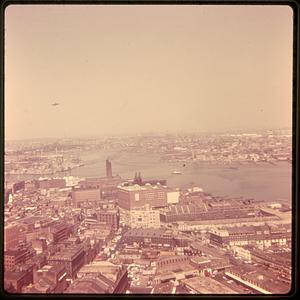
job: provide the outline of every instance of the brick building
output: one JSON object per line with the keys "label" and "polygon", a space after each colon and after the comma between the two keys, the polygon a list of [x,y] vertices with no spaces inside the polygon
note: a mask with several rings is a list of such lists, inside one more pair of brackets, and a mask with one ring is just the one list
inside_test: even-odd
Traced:
{"label": "brick building", "polygon": [[26,268],[26,265],[23,269],[14,271],[5,271],[4,276],[4,286],[6,291],[12,293],[20,293],[22,292],[22,288],[28,285],[33,282],[33,271],[32,267],[28,266]]}
{"label": "brick building", "polygon": [[119,228],[120,216],[119,212],[116,208],[115,210],[102,210],[97,212],[97,219],[99,222],[103,222],[107,224],[112,226],[113,230],[117,230]]}
{"label": "brick building", "polygon": [[85,253],[83,247],[80,245],[73,245],[69,247],[68,247],[49,257],[48,262],[48,264],[59,264],[64,265],[67,273],[67,278],[74,278],[77,273],[79,270],[84,264],[85,257]]}
{"label": "brick building", "polygon": [[11,223],[4,227],[4,251],[8,250],[9,249],[14,248],[18,246],[19,242],[25,240],[25,238],[23,234],[22,233],[22,228],[19,224],[15,223]]}
{"label": "brick building", "polygon": [[41,189],[59,188],[64,188],[66,187],[66,183],[65,179],[61,178],[52,178],[50,179],[45,179],[36,181],[36,186]]}
{"label": "brick building", "polygon": [[52,225],[50,229],[50,237],[54,244],[62,241],[68,238],[72,232],[73,226],[72,224],[62,223],[57,223],[59,224]]}
{"label": "brick building", "polygon": [[13,270],[15,267],[24,263],[33,256],[34,256],[35,252],[33,249],[23,247],[25,248],[14,249],[10,249],[4,252],[4,267],[5,271]]}
{"label": "brick building", "polygon": [[180,235],[174,235],[173,233],[163,229],[149,229],[136,228],[128,231],[124,234],[121,240],[123,244],[133,244],[134,242],[148,244],[155,244],[168,245],[172,247],[176,246],[185,247],[189,246],[190,240],[184,236]]}
{"label": "brick building", "polygon": [[37,271],[37,275],[35,279],[34,284],[28,287],[25,292],[28,293],[62,293],[67,287],[66,275],[67,275],[65,267],[62,265],[45,265]]}
{"label": "brick building", "polygon": [[117,196],[118,189],[118,185],[122,183],[124,181],[118,176],[111,176],[113,177],[93,178],[87,178],[84,180],[79,182],[79,187],[82,189],[99,189],[100,191],[101,199],[115,199]]}
{"label": "brick building", "polygon": [[101,198],[101,192],[99,188],[74,188],[72,192],[72,197],[73,205],[77,208],[83,207],[86,206],[91,206],[95,207],[100,200]]}

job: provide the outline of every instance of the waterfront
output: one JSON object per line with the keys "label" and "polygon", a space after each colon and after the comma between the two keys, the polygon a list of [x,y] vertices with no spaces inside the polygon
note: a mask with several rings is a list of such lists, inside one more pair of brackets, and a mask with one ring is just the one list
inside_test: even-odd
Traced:
{"label": "waterfront", "polygon": [[[281,199],[291,200],[291,164],[286,162],[278,162],[274,165],[266,163],[250,163],[227,165],[196,162],[179,162],[169,163],[160,161],[160,155],[155,153],[112,152],[107,150],[103,150],[98,152],[93,151],[81,153],[81,158],[84,162],[84,166],[76,168],[67,173],[58,173],[54,176],[72,175],[82,177],[98,177],[105,176],[105,161],[108,157],[112,162],[114,175],[119,175],[123,178],[128,179],[134,177],[135,172],[141,172],[143,179],[166,179],[168,186],[182,188],[197,186],[202,188],[207,192],[211,193],[217,196],[240,197],[253,198],[257,200],[274,201]],[[12,175],[7,177],[9,179],[29,179],[42,177],[39,175]],[[181,172],[181,175],[175,175],[171,173],[176,170]]]}
{"label": "waterfront", "polygon": [[[109,156],[112,160],[114,174],[118,174],[124,178],[133,178],[135,172],[141,171],[143,177],[149,179],[166,179],[168,186],[181,188],[193,186],[198,186],[215,195],[237,197],[242,196],[259,200],[273,201],[280,199],[291,200],[291,164],[285,162],[281,162],[274,165],[265,163],[255,164],[249,163],[241,165],[235,165],[238,169],[231,169],[228,165],[188,162],[184,163],[180,162],[174,163],[161,163],[159,154],[148,154],[123,152],[118,154],[110,155],[105,153],[89,153],[81,157],[87,163],[85,166],[75,169],[71,173],[74,175],[85,177],[90,176],[105,176],[104,160]],[[182,175],[175,175],[171,173],[175,170],[181,171]]]}

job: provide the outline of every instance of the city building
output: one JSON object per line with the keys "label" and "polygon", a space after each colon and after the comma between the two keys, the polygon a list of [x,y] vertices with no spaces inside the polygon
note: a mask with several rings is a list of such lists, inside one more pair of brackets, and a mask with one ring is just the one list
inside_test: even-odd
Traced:
{"label": "city building", "polygon": [[80,208],[89,205],[93,207],[95,207],[98,201],[99,202],[101,198],[101,192],[99,188],[73,188],[72,195],[72,199],[74,207]]}
{"label": "city building", "polygon": [[178,281],[182,280],[186,278],[197,277],[199,276],[199,271],[194,265],[190,264],[190,260],[188,257],[175,255],[170,255],[168,256],[162,256],[156,261],[151,264],[156,266],[156,271],[154,279],[154,283],[157,284],[173,281]]}
{"label": "city building", "polygon": [[74,281],[67,289],[64,293],[67,294],[112,294],[113,292],[113,283],[109,280],[100,274],[98,275],[90,274],[92,275],[87,275],[81,278]]}
{"label": "city building", "polygon": [[174,235],[173,232],[170,232],[164,229],[141,228],[129,229],[123,236],[121,240],[123,244],[131,244],[135,243],[150,244],[164,245],[173,247],[176,246],[186,247],[191,242],[188,238],[179,234]]}
{"label": "city building", "polygon": [[23,288],[33,282],[33,271],[32,267],[28,266],[24,266],[22,269],[11,271],[5,271],[4,276],[4,286],[5,290],[9,293],[21,293]]}
{"label": "city building", "polygon": [[164,207],[168,205],[167,200],[167,187],[159,185],[155,185],[147,184],[145,186],[141,186],[137,184],[133,185],[123,186],[118,186],[118,195],[117,197],[119,206],[124,209],[129,210],[142,207],[147,204],[151,207]]}
{"label": "city building", "polygon": [[37,238],[31,241],[32,248],[36,251],[37,255],[43,253],[47,248],[47,242],[45,238]]}
{"label": "city building", "polygon": [[6,251],[9,249],[17,247],[19,245],[20,241],[24,241],[25,239],[24,235],[22,232],[22,227],[17,223],[10,223],[4,227],[4,251]]}
{"label": "city building", "polygon": [[62,293],[67,287],[67,275],[65,267],[62,265],[56,264],[58,265],[45,265],[35,273],[37,274],[33,284],[31,284],[26,288],[24,292],[32,294],[39,293],[48,293],[46,294]]}
{"label": "city building", "polygon": [[[257,209],[252,206],[246,205],[238,205],[229,203],[222,205],[218,205],[214,203],[210,203],[208,204],[200,201],[197,203],[181,204],[179,203],[175,205],[169,206],[165,211],[161,213],[161,221],[166,223],[170,222],[191,221],[220,220],[229,219],[235,220],[239,219],[245,221],[250,220],[260,221],[265,220],[279,219],[275,216],[258,209]],[[175,201],[171,202],[168,203],[176,203]]]}
{"label": "city building", "polygon": [[115,281],[110,279],[100,273],[96,274],[91,273],[84,276],[74,281],[68,289],[63,293],[70,294],[125,294],[126,290],[128,286],[127,271],[126,271]]}
{"label": "city building", "polygon": [[122,218],[125,224],[132,228],[160,228],[160,215],[159,210],[151,209],[148,203],[144,207],[128,210],[122,210]]}
{"label": "city building", "polygon": [[53,178],[49,179],[43,179],[36,181],[36,187],[40,189],[44,189],[59,188],[64,188],[66,187],[66,183],[65,179],[61,178]]}
{"label": "city building", "polygon": [[32,192],[36,190],[37,186],[37,181],[33,180],[28,181],[30,180],[26,181],[25,180],[24,187],[25,191],[28,192]]}
{"label": "city building", "polygon": [[101,210],[96,213],[97,217],[97,219],[99,222],[103,222],[107,224],[112,226],[113,230],[117,230],[119,227],[120,219],[120,215],[118,210],[116,209],[112,210],[104,209],[106,210]]}
{"label": "city building", "polygon": [[78,279],[84,278],[91,275],[99,279],[106,279],[111,282],[110,289],[110,293],[124,293],[128,285],[128,279],[127,272],[126,268],[119,264],[115,264],[107,261],[95,261],[91,263],[82,267],[78,274]]}
{"label": "city building", "polygon": [[12,185],[12,194],[16,193],[18,191],[24,190],[25,186],[25,181],[19,181],[15,183]]}
{"label": "city building", "polygon": [[10,249],[4,252],[4,270],[7,271],[15,269],[18,265],[20,265],[24,263],[33,256],[35,255],[35,251],[31,248],[27,247],[21,247],[14,249]]}
{"label": "city building", "polygon": [[52,265],[55,264],[59,264],[64,265],[65,268],[67,273],[67,278],[74,278],[77,273],[82,266],[84,265],[85,257],[85,253],[83,247],[80,245],[74,245],[67,247],[56,253],[48,258],[48,264]]}
{"label": "city building", "polygon": [[116,187],[123,182],[122,178],[119,176],[111,176],[113,177],[91,178],[86,178],[85,180],[81,180],[78,185],[79,185],[79,188],[84,189],[91,189],[100,190],[100,198],[103,199],[116,199],[117,195],[118,188]]}
{"label": "city building", "polygon": [[276,274],[257,266],[245,265],[240,265],[238,266],[234,266],[229,269],[225,271],[225,275],[229,278],[253,290],[257,293],[264,294],[285,294],[289,292],[292,284],[288,281],[281,278]]}
{"label": "city building", "polygon": [[248,262],[251,262],[251,251],[248,250],[243,247],[239,246],[231,246],[230,250],[234,253],[232,254],[238,258],[240,258]]}
{"label": "city building", "polygon": [[291,256],[291,252],[289,249],[283,248],[279,245],[267,248],[268,249],[261,249],[258,247],[252,245],[248,245],[243,247],[246,251],[249,251],[251,258],[252,263],[258,263],[264,265],[280,272],[282,276],[287,278],[287,279],[291,280],[292,268]]}
{"label": "city building", "polygon": [[283,245],[287,245],[291,240],[291,228],[284,226],[277,226],[263,225],[261,226],[246,226],[225,228],[221,229],[215,229],[211,230],[210,235],[210,243],[222,247],[236,246],[249,245],[257,245],[263,247],[269,247],[275,244]]}
{"label": "city building", "polygon": [[50,238],[53,243],[57,243],[62,241],[68,238],[72,232],[73,228],[73,225],[71,224],[66,223],[62,222],[63,223],[58,223],[50,227]]}
{"label": "city building", "polygon": [[224,285],[210,277],[200,276],[182,280],[181,283],[182,284],[186,287],[189,292],[193,294],[237,294],[237,292],[229,287]]}

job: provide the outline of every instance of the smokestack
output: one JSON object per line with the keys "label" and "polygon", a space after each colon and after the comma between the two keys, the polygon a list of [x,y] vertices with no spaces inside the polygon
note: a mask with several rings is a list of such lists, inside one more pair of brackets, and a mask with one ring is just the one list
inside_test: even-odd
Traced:
{"label": "smokestack", "polygon": [[107,158],[106,163],[106,177],[112,178],[110,177],[112,177],[112,167],[111,163]]}

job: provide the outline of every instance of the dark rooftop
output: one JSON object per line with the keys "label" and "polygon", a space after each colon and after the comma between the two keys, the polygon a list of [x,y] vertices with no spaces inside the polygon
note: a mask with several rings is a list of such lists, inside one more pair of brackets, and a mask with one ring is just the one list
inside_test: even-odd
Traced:
{"label": "dark rooftop", "polygon": [[103,276],[99,275],[98,276],[92,275],[86,275],[86,276],[75,281],[73,283],[66,291],[65,293],[69,293],[88,294],[103,294],[112,293],[114,289],[113,284],[111,281]]}
{"label": "dark rooftop", "polygon": [[155,285],[154,289],[153,290],[152,294],[172,294],[172,291],[174,287],[174,283],[172,282],[165,282],[167,283],[162,283]]}

